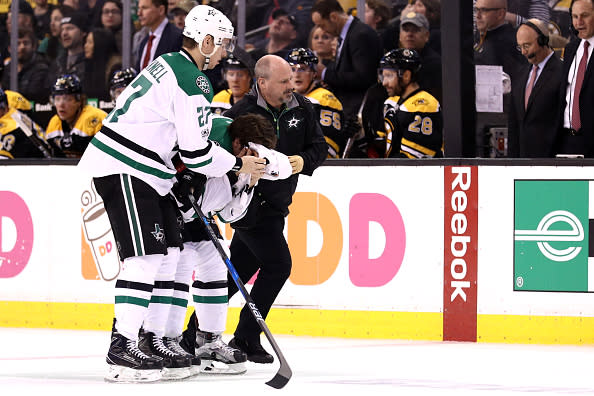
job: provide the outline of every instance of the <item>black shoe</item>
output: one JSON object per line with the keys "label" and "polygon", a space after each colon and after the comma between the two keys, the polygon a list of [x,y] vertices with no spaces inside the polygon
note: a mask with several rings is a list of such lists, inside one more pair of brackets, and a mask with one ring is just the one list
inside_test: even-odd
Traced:
{"label": "black shoe", "polygon": [[185,351],[195,356],[195,350],[197,346],[196,343],[196,331],[198,330],[197,319],[194,312],[190,318],[187,328],[182,334],[182,339],[179,344]]}
{"label": "black shoe", "polygon": [[163,364],[165,368],[186,368],[191,366],[191,361],[188,357],[175,352],[166,347],[162,338],[157,337],[154,333],[141,331],[141,332],[138,344],[139,349],[147,355],[156,356],[163,359]]}
{"label": "black shoe", "polygon": [[109,365],[125,367],[137,370],[161,370],[163,367],[163,360],[143,353],[137,346],[136,341],[128,339],[116,331],[112,332],[111,341],[106,360]]}
{"label": "black shoe", "polygon": [[246,353],[248,360],[257,363],[264,363],[262,364],[271,363],[274,361],[274,357],[265,350],[262,346],[259,340],[246,340],[235,337],[227,344],[233,348],[238,349]]}

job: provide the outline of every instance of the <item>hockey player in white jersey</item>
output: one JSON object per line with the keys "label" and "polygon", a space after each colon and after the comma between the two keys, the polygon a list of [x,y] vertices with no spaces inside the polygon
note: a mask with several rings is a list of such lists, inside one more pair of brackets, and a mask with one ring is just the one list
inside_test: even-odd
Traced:
{"label": "hockey player in white jersey", "polygon": [[[191,297],[200,325],[193,321],[188,324],[188,337],[182,343],[184,349],[200,359],[202,372],[239,374],[245,372],[247,356],[242,351],[232,348],[223,342],[221,335],[225,329],[228,305],[227,288],[227,269],[204,228],[204,224],[196,215],[187,197],[187,189],[180,185],[188,181],[183,179],[175,189],[185,221],[183,233],[184,245],[176,272],[174,300],[178,302],[171,304],[164,338],[166,345],[173,349],[179,348],[186,312],[185,302]],[[210,138],[235,155],[244,155],[255,152],[268,161],[263,178],[273,180],[286,178],[293,173],[288,157],[274,150],[277,138],[273,127],[263,116],[248,113],[233,120],[226,117],[215,116]],[[230,173],[220,178],[209,178],[205,183],[204,192],[194,194],[203,211],[209,218],[213,231],[222,239],[214,219],[215,213],[223,223],[239,220],[245,214],[253,194],[253,188],[260,176]],[[192,283],[192,271],[195,275]]]}
{"label": "hockey player in white jersey", "polygon": [[[191,171],[214,177],[221,177],[231,170],[253,174],[263,173],[265,161],[253,156],[236,157],[207,139],[211,126],[210,104],[213,94],[211,84],[201,70],[214,67],[233,46],[233,28],[228,18],[212,7],[200,5],[192,9],[186,18],[182,51],[159,56],[139,74],[117,99],[115,108],[104,121],[102,129],[92,140],[78,165],[92,176],[109,217],[120,257],[123,263],[115,288],[115,318],[107,360],[109,370],[106,379],[113,381],[153,381],[165,377],[179,378],[177,369],[187,373],[190,362],[188,358],[167,348],[163,342],[164,328],[157,326],[160,308],[171,301],[174,290],[171,279],[174,275],[182,243],[176,216],[176,204],[168,194],[175,181],[176,170],[171,160],[176,146],[184,165]],[[145,331],[143,338],[138,342],[141,324]]]}

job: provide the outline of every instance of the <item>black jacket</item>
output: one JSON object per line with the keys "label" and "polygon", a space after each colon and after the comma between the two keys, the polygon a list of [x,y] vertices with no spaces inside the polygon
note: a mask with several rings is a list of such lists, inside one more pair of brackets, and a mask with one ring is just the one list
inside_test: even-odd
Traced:
{"label": "black jacket", "polygon": [[329,62],[324,73],[324,81],[330,86],[331,90],[343,104],[344,112],[346,118],[357,113],[367,89],[377,81],[377,70],[382,54],[381,44],[375,31],[356,17],[350,26],[343,44],[338,61]]}
{"label": "black jacket", "polygon": [[[226,117],[235,118],[243,114],[252,113],[259,114],[270,120],[276,130],[278,138],[276,150],[288,156],[295,155],[301,156],[304,161],[303,169],[300,173],[311,176],[316,168],[322,164],[327,155],[327,144],[312,106],[308,99],[295,93],[293,99],[281,112],[278,116],[270,110],[266,102],[259,94],[255,86],[245,97],[224,113]],[[288,208],[292,201],[292,196],[296,190],[299,174],[295,174],[284,180],[271,181],[261,179],[255,189],[255,193],[263,202],[260,216],[281,214],[285,217],[289,212]]]}
{"label": "black jacket", "polygon": [[[560,139],[557,153],[572,154],[583,154],[587,158],[594,158],[594,112],[591,110],[594,109],[594,62],[591,56],[588,62],[579,96],[579,101],[581,120],[581,128],[578,135],[573,136],[562,133]],[[578,49],[581,43],[582,39],[575,39],[566,45],[564,53],[564,59],[562,71],[562,84],[560,93],[561,97],[560,118],[560,126],[563,127],[564,112],[567,105],[566,99],[567,87],[574,76],[569,77],[569,71]],[[581,59],[577,59],[576,72]]]}
{"label": "black jacket", "polygon": [[557,137],[562,95],[562,63],[555,53],[553,54],[540,73],[529,99],[527,108],[525,108],[525,95],[527,83],[530,77],[532,65],[528,65],[523,69],[518,78],[512,81],[512,102],[508,116],[509,134],[509,157],[534,158],[547,158],[554,157],[556,148],[555,144]]}

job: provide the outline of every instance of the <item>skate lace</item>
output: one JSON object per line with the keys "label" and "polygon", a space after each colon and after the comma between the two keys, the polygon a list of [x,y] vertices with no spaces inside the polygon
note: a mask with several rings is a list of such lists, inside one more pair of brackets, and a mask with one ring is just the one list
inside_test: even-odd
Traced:
{"label": "skate lace", "polygon": [[131,340],[127,340],[126,347],[127,351],[132,355],[137,358],[142,359],[149,359],[149,356],[142,352],[137,346],[135,341]]}
{"label": "skate lace", "polygon": [[154,336],[152,342],[153,346],[158,352],[163,354],[166,356],[175,356],[165,345],[162,338]]}
{"label": "skate lace", "polygon": [[186,355],[187,353],[179,344],[178,340],[175,338],[171,338],[167,337],[164,339],[166,347],[173,351],[174,352],[181,355]]}

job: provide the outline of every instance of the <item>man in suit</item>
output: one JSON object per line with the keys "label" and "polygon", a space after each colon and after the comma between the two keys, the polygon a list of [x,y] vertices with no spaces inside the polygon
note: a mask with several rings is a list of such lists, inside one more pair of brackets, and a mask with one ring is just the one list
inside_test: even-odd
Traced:
{"label": "man in suit", "polygon": [[553,157],[555,153],[555,142],[557,135],[561,94],[562,68],[562,63],[558,57],[548,45],[549,39],[546,23],[537,19],[529,19],[519,26],[516,35],[517,42],[522,54],[529,63],[519,74],[518,78],[512,81],[512,102],[509,115],[509,157]]}
{"label": "man in suit", "polygon": [[561,135],[557,154],[580,154],[586,157],[594,157],[594,120],[593,116],[594,102],[594,63],[591,58],[594,46],[594,0],[573,0],[571,7],[572,24],[577,38],[566,45],[564,53],[562,99],[562,114]]}
{"label": "man in suit", "polygon": [[367,89],[377,81],[377,69],[382,53],[380,41],[376,32],[370,27],[355,17],[347,15],[344,11],[338,0],[318,0],[312,8],[312,22],[327,32],[338,37],[339,44],[337,48],[335,60],[325,64],[320,61],[317,66],[317,71],[322,80],[329,85],[344,106],[345,119],[349,119],[357,113],[363,98]]}
{"label": "man in suit", "polygon": [[136,69],[140,70],[147,66],[155,58],[166,53],[179,51],[182,46],[182,31],[179,29],[167,19],[167,10],[168,4],[167,0],[139,0],[138,7],[138,16],[141,26],[150,28],[148,34],[142,41],[140,45],[139,57],[136,61]]}

